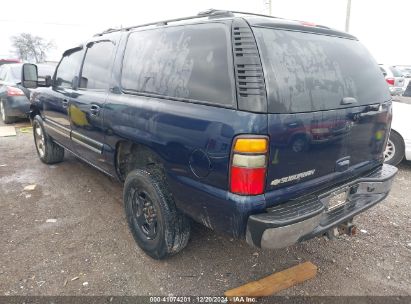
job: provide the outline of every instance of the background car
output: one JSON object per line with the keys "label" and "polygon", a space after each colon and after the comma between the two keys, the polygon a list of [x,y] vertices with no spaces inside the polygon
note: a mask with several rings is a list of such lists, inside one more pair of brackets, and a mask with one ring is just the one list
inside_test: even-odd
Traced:
{"label": "background car", "polygon": [[380,64],[379,66],[382,72],[389,87],[389,92],[390,90],[391,95],[402,95],[405,90],[405,78],[403,77],[403,73],[397,69],[393,66],[386,65]]}
{"label": "background car", "polygon": [[[30,94],[30,90],[21,86],[22,63],[16,63],[12,64],[5,64],[0,67],[0,116],[4,123],[8,124],[14,122],[19,118],[27,118],[29,113],[30,105],[29,98]],[[56,67],[48,64],[39,64],[38,67],[39,81],[38,86],[44,86],[46,76],[52,76]]]}
{"label": "background car", "polygon": [[411,66],[397,65],[396,64],[395,68],[402,72],[404,77],[407,78],[411,78]]}
{"label": "background car", "polygon": [[390,136],[384,153],[385,159],[385,163],[393,165],[398,165],[404,158],[407,160],[411,160],[411,130],[409,122],[411,115],[411,105],[403,102],[395,101],[393,103],[393,119],[392,123]]}
{"label": "background car", "polygon": [[0,59],[0,66],[5,64],[20,63],[21,61],[17,59]]}

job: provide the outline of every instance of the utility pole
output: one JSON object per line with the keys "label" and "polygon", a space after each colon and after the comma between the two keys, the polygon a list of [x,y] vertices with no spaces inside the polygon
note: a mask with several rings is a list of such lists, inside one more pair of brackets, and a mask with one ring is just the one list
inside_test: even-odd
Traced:
{"label": "utility pole", "polygon": [[268,15],[272,16],[272,0],[265,0],[265,1],[266,10],[268,5]]}
{"label": "utility pole", "polygon": [[351,6],[351,0],[347,0],[347,5],[346,16],[345,31],[348,32],[349,32],[350,22]]}

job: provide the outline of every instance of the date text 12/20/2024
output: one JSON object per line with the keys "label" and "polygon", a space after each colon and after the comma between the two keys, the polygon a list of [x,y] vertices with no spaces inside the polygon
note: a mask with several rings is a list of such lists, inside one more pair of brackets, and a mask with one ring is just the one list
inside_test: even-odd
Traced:
{"label": "date text 12/20/2024", "polygon": [[229,297],[219,296],[215,297],[211,296],[197,296],[193,297],[189,296],[155,296],[150,298],[150,303],[229,303],[227,302],[234,303],[255,303],[257,300],[257,298],[253,297],[237,296],[239,297]]}

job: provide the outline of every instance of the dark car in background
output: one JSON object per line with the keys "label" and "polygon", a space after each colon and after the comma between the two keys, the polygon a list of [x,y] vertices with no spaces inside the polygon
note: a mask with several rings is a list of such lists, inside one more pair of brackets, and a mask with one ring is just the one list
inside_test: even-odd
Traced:
{"label": "dark car in background", "polygon": [[[23,63],[14,63],[12,64],[5,64],[0,67],[0,116],[3,122],[7,124],[15,122],[18,118],[27,118],[30,110],[30,104],[29,100],[30,96],[30,90],[22,86],[21,81]],[[46,86],[46,76],[54,75],[55,66],[47,64],[38,64],[38,82],[37,86]]]}
{"label": "dark car in background", "polygon": [[[186,246],[189,238],[191,219],[213,229],[244,239],[251,245],[266,248],[281,248],[324,234],[334,235],[337,227],[349,234],[354,230],[353,217],[383,200],[388,195],[397,168],[383,163],[385,146],[389,137],[391,120],[391,97],[379,67],[370,54],[354,36],[325,27],[272,17],[234,12],[211,10],[196,16],[165,21],[97,34],[84,44],[68,50],[64,53],[49,87],[37,89],[32,100],[31,116],[35,144],[39,158],[47,164],[63,161],[65,151],[69,151],[96,168],[124,182],[123,200],[128,224],[138,245],[150,256],[159,259],[175,254]],[[35,66],[28,65],[24,79],[31,79]],[[298,143],[292,140],[301,135],[311,139]]]}

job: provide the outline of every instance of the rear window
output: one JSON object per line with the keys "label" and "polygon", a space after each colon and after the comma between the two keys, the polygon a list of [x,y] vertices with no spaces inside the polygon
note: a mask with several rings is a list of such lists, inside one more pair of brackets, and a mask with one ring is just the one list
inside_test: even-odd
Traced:
{"label": "rear window", "polygon": [[319,111],[354,106],[352,105],[340,105],[343,97],[353,97],[357,99],[356,106],[381,102],[391,99],[386,84],[377,63],[359,41],[354,40],[316,34],[264,28],[253,28],[261,56],[266,82],[268,98],[268,110],[272,113],[285,113]]}
{"label": "rear window", "polygon": [[11,65],[9,69],[9,73],[7,77],[7,81],[11,82],[18,83],[21,81],[22,65]]}
{"label": "rear window", "polygon": [[123,63],[121,84],[124,90],[133,92],[146,93],[219,104],[232,107],[235,99],[234,90],[234,82],[231,49],[229,43],[229,31],[224,24],[203,24],[171,27],[163,29],[148,30],[131,33],[128,40]]}
{"label": "rear window", "polygon": [[394,77],[402,77],[403,75],[403,73],[398,69],[394,67],[390,67],[390,69]]}

